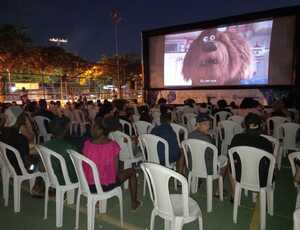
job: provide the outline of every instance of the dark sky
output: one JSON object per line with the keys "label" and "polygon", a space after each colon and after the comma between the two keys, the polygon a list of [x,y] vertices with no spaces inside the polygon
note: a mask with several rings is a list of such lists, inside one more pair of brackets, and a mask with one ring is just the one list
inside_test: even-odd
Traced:
{"label": "dark sky", "polygon": [[173,25],[218,18],[220,17],[229,16],[287,6],[300,5],[300,0],[203,0],[154,0],[150,1],[142,0],[114,0],[110,1],[92,0],[1,0],[0,13],[0,24],[13,24],[20,22],[29,28],[29,34],[33,39],[35,44],[43,45],[47,44],[49,37],[63,37],[68,39],[67,49],[87,59],[95,61],[99,59],[102,55],[111,55],[114,51],[114,32],[111,20],[111,10],[114,8],[118,9],[123,19],[119,25],[120,49],[120,53],[126,53],[131,52],[140,53],[141,48],[140,32],[144,30]]}

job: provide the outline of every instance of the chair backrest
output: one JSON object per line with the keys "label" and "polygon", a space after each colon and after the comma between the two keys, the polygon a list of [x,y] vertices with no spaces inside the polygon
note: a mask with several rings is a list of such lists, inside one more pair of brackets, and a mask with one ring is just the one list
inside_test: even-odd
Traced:
{"label": "chair backrest", "polygon": [[195,129],[196,123],[196,117],[197,115],[193,113],[183,113],[182,118],[183,125],[186,127],[189,132],[193,131]]}
{"label": "chair backrest", "polygon": [[246,146],[239,146],[229,149],[229,157],[231,166],[232,174],[235,181],[236,179],[236,171],[235,167],[234,154],[237,154],[240,160],[241,164],[241,174],[240,183],[242,187],[248,190],[253,191],[260,191],[259,165],[263,157],[265,157],[270,160],[267,182],[267,186],[272,186],[272,181],[275,164],[275,160],[274,156],[267,152],[263,150],[257,148]]}
{"label": "chair backrest", "polygon": [[50,119],[46,118],[48,117],[40,116],[35,116],[34,119],[37,124],[40,134],[40,135],[45,136],[46,136],[50,133],[48,133],[46,128],[45,125],[45,121],[50,122]]}
{"label": "chair backrest", "polygon": [[175,133],[176,133],[178,145],[179,144],[181,143],[180,138],[182,134],[183,136],[182,135],[184,141],[185,140],[188,138],[188,132],[187,128],[186,128],[183,126],[179,125],[175,123],[170,123],[171,126]]}
{"label": "chair backrest", "polygon": [[280,149],[280,143],[278,139],[272,136],[266,135],[260,135],[265,138],[272,143],[273,147],[273,155],[275,158],[276,160]]}
{"label": "chair backrest", "polygon": [[152,124],[155,125],[160,125],[160,118],[161,114],[159,110],[153,110],[151,113],[153,119]]}
{"label": "chair backrest", "polygon": [[46,147],[41,145],[37,145],[36,148],[41,157],[49,179],[50,183],[51,184],[55,186],[60,186],[56,175],[54,171],[53,166],[52,159],[55,159],[59,164],[62,171],[63,176],[65,183],[65,185],[69,185],[73,184],[71,183],[66,164],[65,160],[61,155]]}
{"label": "chair backrest", "polygon": [[[170,196],[169,185],[168,187],[170,178],[174,178],[180,182],[182,186],[182,200],[181,198],[182,203],[181,207],[183,208],[182,212],[184,217],[189,217],[188,200],[188,186],[186,178],[180,174],[176,172],[158,164],[148,163],[142,163],[141,166],[146,178],[150,193],[151,200],[153,201],[154,208],[160,215],[169,217],[171,218],[175,216],[175,211],[173,208]],[[176,210],[177,212],[180,210]]]}
{"label": "chair backrest", "polygon": [[232,113],[227,111],[220,111],[218,112],[214,115],[216,119],[217,122],[227,120],[231,115],[232,117]]}
{"label": "chair backrest", "polygon": [[[3,142],[0,142],[0,149],[1,149],[0,153],[1,157],[0,157],[3,161],[4,164],[7,168],[10,174],[14,176],[20,176],[16,171],[15,167],[12,164],[10,160],[10,159],[15,158],[16,160],[16,162],[20,170],[22,176],[23,175],[27,175],[28,173],[24,165],[24,163],[20,155],[19,151],[15,148]],[[12,158],[9,157],[10,153]]]}
{"label": "chair backrest", "polygon": [[295,210],[293,214],[294,228],[292,229],[296,230],[299,230],[300,228],[300,208],[299,208]]}
{"label": "chair backrest", "polygon": [[79,188],[81,192],[82,193],[87,195],[91,194],[88,183],[83,168],[83,164],[87,165],[91,168],[97,192],[97,194],[99,194],[104,193],[100,182],[100,179],[97,167],[95,163],[94,162],[83,155],[73,150],[70,149],[66,151],[70,154],[70,156],[72,161],[75,167],[75,169],[77,176],[79,184]]}
{"label": "chair backrest", "polygon": [[232,115],[234,116],[230,116],[228,119],[228,120],[233,121],[241,125],[241,127],[244,121],[244,117],[242,116],[236,115]]}
{"label": "chair backrest", "polygon": [[227,120],[223,120],[218,123],[218,133],[221,141],[226,143],[228,145],[230,144],[232,139],[234,136],[235,135],[242,132],[242,128],[241,125],[233,121]]}
{"label": "chair backrest", "polygon": [[268,118],[266,122],[267,124],[267,131],[268,135],[271,135],[277,138],[279,138],[279,127],[282,123],[289,122],[290,119],[287,117],[286,117],[275,116]]}
{"label": "chair backrest", "polygon": [[110,133],[110,138],[117,142],[121,149],[120,152],[120,159],[130,159],[134,158],[134,156],[132,146],[132,142],[131,137],[124,133],[124,132],[119,131],[115,131]]}
{"label": "chair backrest", "polygon": [[158,153],[158,149],[157,147],[159,143],[162,143],[164,145],[165,157],[165,163],[167,167],[170,167],[169,160],[169,146],[168,142],[164,139],[158,136],[151,134],[144,134],[139,137],[140,141],[140,144],[141,142],[143,147],[146,151],[146,158],[145,158],[147,162],[150,162],[159,164],[160,162]]}
{"label": "chair backrest", "polygon": [[184,153],[187,168],[192,172],[192,174],[196,175],[200,177],[205,178],[208,176],[207,171],[207,167],[205,157],[206,151],[207,149],[211,149],[213,153],[213,175],[217,175],[218,174],[217,163],[218,151],[216,147],[216,146],[204,141],[196,139],[187,139],[181,143]]}
{"label": "chair backrest", "polygon": [[295,159],[299,159],[300,161],[300,152],[292,152],[294,153],[290,153],[288,156],[289,161],[291,166],[292,171],[292,175],[295,176],[296,172],[296,166],[294,161]]}
{"label": "chair backrest", "polygon": [[125,132],[126,128],[126,125],[129,131],[129,136],[132,136],[132,127],[131,123],[125,120],[121,119],[119,119],[119,121],[122,127],[122,131]]}
{"label": "chair backrest", "polygon": [[300,124],[289,122],[288,122],[280,125],[279,129],[279,133],[282,138],[283,136],[283,147],[287,149],[295,149],[297,146],[297,140],[296,142],[297,135],[300,129]]}
{"label": "chair backrest", "polygon": [[150,133],[150,131],[153,126],[151,123],[144,121],[142,121],[138,120],[140,121],[135,121],[134,124],[137,134],[137,135],[141,135],[145,134]]}

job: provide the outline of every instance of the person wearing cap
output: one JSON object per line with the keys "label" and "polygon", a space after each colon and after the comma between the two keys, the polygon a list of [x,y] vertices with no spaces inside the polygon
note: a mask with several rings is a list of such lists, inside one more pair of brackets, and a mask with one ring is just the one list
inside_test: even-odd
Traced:
{"label": "person wearing cap", "polygon": [[[49,129],[52,134],[54,138],[44,143],[43,146],[44,146],[57,153],[61,155],[65,160],[70,179],[72,183],[76,183],[77,179],[76,172],[69,154],[67,151],[69,149],[73,149],[76,151],[81,151],[67,139],[67,133],[68,135],[70,121],[68,118],[64,117],[60,118],[56,116],[49,124]],[[60,165],[59,161],[56,159],[52,159],[52,163],[54,171],[57,177],[58,181],[60,185],[64,185],[65,183],[62,171]]]}
{"label": "person wearing cap", "polygon": [[[245,146],[254,147],[265,151],[273,155],[273,146],[271,142],[265,138],[260,135],[263,134],[262,121],[261,117],[257,114],[253,113],[249,113],[245,118],[244,123],[246,128],[244,132],[234,136],[230,145],[229,149],[234,147],[241,146]],[[260,163],[259,170],[260,180],[260,184],[262,187],[266,185],[267,181],[267,177],[269,168],[269,159],[263,158]],[[238,181],[240,177],[240,163],[235,156],[236,164],[235,166],[236,170],[236,175]],[[234,190],[234,183],[231,179],[232,194]]]}

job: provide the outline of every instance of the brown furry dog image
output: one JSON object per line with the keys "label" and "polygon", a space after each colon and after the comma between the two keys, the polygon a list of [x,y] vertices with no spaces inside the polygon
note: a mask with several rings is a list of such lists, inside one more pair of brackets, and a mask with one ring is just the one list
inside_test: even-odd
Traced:
{"label": "brown furry dog image", "polygon": [[232,85],[236,85],[240,84],[240,80],[246,79],[250,77],[252,73],[251,67],[252,57],[250,48],[246,40],[236,32],[226,31],[222,32],[215,29],[211,30],[204,30],[191,44],[188,51],[185,56],[183,63],[182,73],[185,80],[192,80],[192,85],[199,85],[203,84],[207,85],[225,84]]}

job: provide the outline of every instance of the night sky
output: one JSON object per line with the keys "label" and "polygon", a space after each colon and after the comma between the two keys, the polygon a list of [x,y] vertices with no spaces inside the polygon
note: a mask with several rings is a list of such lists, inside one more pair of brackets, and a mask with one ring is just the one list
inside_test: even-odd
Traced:
{"label": "night sky", "polygon": [[115,8],[119,10],[122,20],[119,25],[120,53],[140,53],[141,48],[140,33],[141,31],[155,28],[200,21],[270,9],[300,4],[300,0],[218,0],[196,0],[192,1],[186,0],[182,1],[176,0],[154,0],[150,1],[142,0],[115,0],[111,1],[91,0],[1,0],[0,13],[0,24],[21,24],[27,26],[29,35],[33,38],[34,43],[38,45],[47,45],[49,37],[60,37],[67,38],[69,41],[66,48],[79,55],[89,60],[96,61],[103,55],[111,55],[114,51],[114,32],[111,17],[111,10]]}

